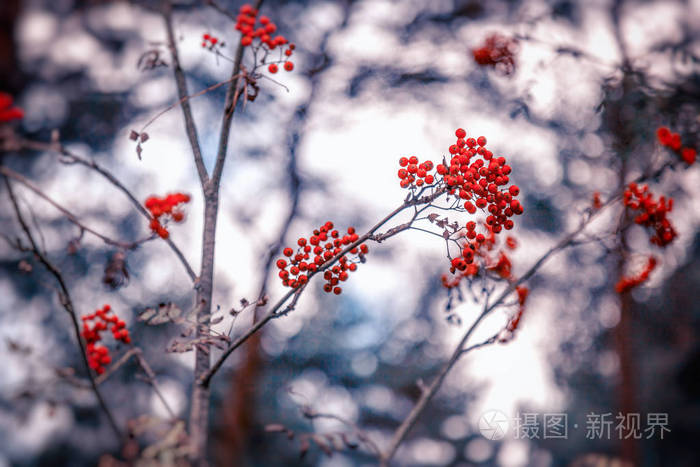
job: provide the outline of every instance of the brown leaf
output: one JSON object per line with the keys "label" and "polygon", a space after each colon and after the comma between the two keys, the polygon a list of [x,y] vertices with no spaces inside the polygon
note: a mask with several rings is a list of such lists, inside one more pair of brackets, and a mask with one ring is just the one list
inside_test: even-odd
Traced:
{"label": "brown leaf", "polygon": [[314,434],[310,436],[312,439],[327,456],[331,457],[333,453],[333,452],[332,448],[328,445],[326,440],[321,436],[316,434]]}
{"label": "brown leaf", "polygon": [[300,459],[303,459],[309,450],[310,444],[307,437],[306,439],[306,437],[300,440]]}
{"label": "brown leaf", "polygon": [[138,140],[139,136],[139,133],[133,130],[131,130],[129,135],[129,139],[133,141],[134,141]]}
{"label": "brown leaf", "polygon": [[219,315],[221,316],[217,316],[211,319],[210,324],[211,325],[215,325],[223,321],[223,316]]}
{"label": "brown leaf", "polygon": [[145,322],[150,325],[157,325],[171,322],[177,324],[184,322],[183,311],[171,302],[159,304],[157,308],[150,307],[148,308],[138,316],[139,321]]}
{"label": "brown leaf", "polygon": [[28,274],[32,272],[33,268],[31,264],[25,260],[21,260],[20,262],[19,260],[18,267],[19,271],[23,273]]}
{"label": "brown leaf", "polygon": [[285,426],[281,424],[269,424],[264,427],[265,432],[276,433],[281,432],[285,432],[286,430]]}
{"label": "brown leaf", "polygon": [[432,223],[440,216],[436,213],[432,213],[427,216],[427,217],[430,222]]}
{"label": "brown leaf", "polygon": [[357,449],[359,446],[359,442],[358,444],[355,440],[351,440],[346,433],[341,433],[341,438],[344,444],[350,449]]}

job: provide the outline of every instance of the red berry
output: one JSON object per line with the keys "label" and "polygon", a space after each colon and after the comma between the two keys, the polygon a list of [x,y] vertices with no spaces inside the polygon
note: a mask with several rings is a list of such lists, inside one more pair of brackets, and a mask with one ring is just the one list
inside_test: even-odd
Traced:
{"label": "red berry", "polygon": [[278,67],[277,65],[273,63],[268,66],[268,71],[273,74],[277,73],[278,71]]}
{"label": "red berry", "polygon": [[289,61],[286,61],[284,64],[284,69],[289,72],[290,72],[294,69],[294,65],[293,62]]}

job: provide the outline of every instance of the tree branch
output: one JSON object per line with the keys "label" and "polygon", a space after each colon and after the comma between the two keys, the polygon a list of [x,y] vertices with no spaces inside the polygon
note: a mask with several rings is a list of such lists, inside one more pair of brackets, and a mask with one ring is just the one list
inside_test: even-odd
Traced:
{"label": "tree branch", "polygon": [[[440,387],[447,375],[459,358],[470,351],[490,344],[496,341],[498,335],[493,336],[480,343],[464,348],[473,332],[482,320],[505,300],[516,288],[534,275],[548,259],[558,252],[570,246],[575,245],[575,239],[604,209],[612,205],[617,199],[621,197],[625,187],[623,186],[596,210],[590,212],[587,216],[583,218],[578,227],[564,237],[546,252],[522,275],[516,280],[510,283],[493,302],[489,304],[487,296],[482,313],[476,319],[464,335],[448,361],[441,370],[430,385],[422,391],[420,398],[408,415],[396,430],[388,448],[380,458],[380,464],[387,467],[392,458],[421,413]],[[674,167],[677,163],[666,163],[657,169],[637,177],[634,182],[639,183],[660,177],[666,169]]]}
{"label": "tree branch", "polygon": [[7,176],[3,176],[16,217],[22,228],[31,246],[32,252],[36,257],[54,277],[58,283],[61,291],[60,296],[60,302],[69,315],[73,324],[73,328],[79,347],[83,363],[87,372],[90,382],[91,387],[97,398],[98,402],[106,416],[111,427],[120,443],[122,442],[123,436],[117,425],[113,415],[107,405],[102,395],[88,362],[85,345],[82,339],[78,318],[67,286],[60,271],[40,250],[22,214],[11,185]]}
{"label": "tree branch", "polygon": [[[211,190],[218,192],[220,181],[222,175],[227,153],[231,126],[239,95],[239,87],[241,64],[245,49],[239,42],[235,55],[233,68],[231,76],[234,78],[230,83],[227,91],[224,103],[224,110],[215,165],[213,171],[211,181]],[[263,2],[262,0],[257,0],[253,6],[254,9],[259,10]]]}
{"label": "tree branch", "polygon": [[[100,174],[125,195],[140,214],[141,213],[146,219],[151,220],[150,214],[125,185],[108,170],[97,163],[93,160],[89,160],[70,151],[58,143],[48,143],[26,140],[22,140],[18,142],[18,147],[38,151],[45,151],[54,152],[60,154],[63,158],[62,162],[69,164],[76,164],[84,166]],[[184,267],[191,281],[196,281],[196,274],[182,252],[172,240],[173,239],[169,238],[164,240],[168,245]]]}
{"label": "tree branch", "polygon": [[104,243],[124,249],[129,250],[135,249],[142,243],[149,239],[132,242],[124,242],[113,239],[100,233],[84,224],[70,211],[56,202],[47,195],[38,187],[22,175],[12,170],[5,166],[0,166],[0,174],[13,179],[25,186],[65,215],[66,218],[82,230],[91,234],[103,241]]}
{"label": "tree branch", "polygon": [[[315,271],[308,274],[309,281],[316,275],[321,273],[335,264],[339,259],[364,242],[373,238],[374,233],[394,217],[406,209],[417,205],[429,203],[438,198],[446,192],[446,188],[442,187],[431,194],[405,201],[404,203],[386,216],[355,241],[325,263]],[[198,380],[198,384],[205,387],[209,386],[211,379],[221,367],[231,353],[272,319],[278,316],[277,312],[290,298],[296,294],[297,289],[291,289],[276,302],[264,315],[229,346],[215,362],[209,370]]]}
{"label": "tree branch", "polygon": [[172,3],[168,0],[164,0],[162,12],[168,38],[168,44],[171,54],[172,62],[176,85],[185,121],[186,132],[189,140],[200,181],[203,187],[208,183],[209,179],[202,155],[194,120],[188,98],[188,93],[186,79],[180,63],[178,52],[175,41],[175,36],[172,23]]}

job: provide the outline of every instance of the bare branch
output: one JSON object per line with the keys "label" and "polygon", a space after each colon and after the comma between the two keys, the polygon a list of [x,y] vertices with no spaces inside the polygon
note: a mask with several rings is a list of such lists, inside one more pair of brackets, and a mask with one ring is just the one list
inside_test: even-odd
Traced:
{"label": "bare branch", "polygon": [[[377,230],[383,226],[398,214],[407,209],[417,205],[430,203],[446,192],[444,187],[437,190],[433,193],[425,196],[407,200],[400,206],[386,216],[363,235],[358,238],[358,240],[344,248],[344,249],[313,272],[308,274],[309,281],[316,275],[323,272],[334,265],[339,259],[364,242],[371,239]],[[232,343],[216,361],[212,366],[210,370],[198,380],[198,384],[208,387],[213,376],[221,367],[230,354],[256,332],[272,319],[277,317],[278,311],[290,298],[296,294],[298,289],[292,289],[285,294],[276,304],[272,306],[260,320],[254,324]]]}
{"label": "bare branch", "polygon": [[[227,153],[231,126],[235,110],[239,96],[239,77],[241,70],[241,64],[244,53],[244,47],[239,43],[236,51],[232,73],[232,80],[227,90],[224,105],[224,110],[215,165],[213,170],[210,189],[218,193],[218,189]],[[256,0],[253,6],[254,9],[259,10],[263,2],[262,0]]]}
{"label": "bare branch", "polygon": [[76,339],[78,343],[83,362],[89,378],[92,389],[95,394],[102,409],[106,415],[109,423],[119,441],[122,442],[123,438],[122,434],[116,423],[115,419],[104,399],[99,388],[88,362],[85,345],[81,335],[78,319],[68,288],[60,271],[39,249],[26,221],[25,221],[18,204],[14,192],[7,176],[3,177],[9,196],[17,218],[31,246],[33,252],[36,257],[54,277],[58,283],[61,291],[60,296],[60,302],[71,318]]}
{"label": "bare branch", "polygon": [[124,242],[113,239],[94,230],[83,223],[70,211],[56,202],[47,195],[38,187],[29,180],[20,174],[12,170],[5,166],[0,166],[0,174],[13,179],[25,186],[62,213],[67,219],[78,227],[83,231],[90,233],[107,244],[128,250],[135,249],[142,243],[149,239],[132,242]]}
{"label": "bare branch", "polygon": [[180,63],[178,51],[175,41],[175,36],[172,23],[172,6],[169,0],[163,2],[163,14],[168,40],[168,46],[170,50],[177,89],[183,114],[185,121],[186,131],[192,150],[196,167],[202,187],[208,183],[209,179],[202,155],[194,120],[188,98],[187,85],[185,75]]}
{"label": "bare branch", "polygon": [[[108,180],[111,184],[125,194],[132,204],[146,219],[151,220],[150,214],[125,185],[108,170],[92,160],[87,159],[68,150],[63,146],[56,142],[52,143],[48,143],[26,140],[18,141],[19,147],[39,151],[45,151],[54,152],[60,154],[63,158],[62,162],[69,164],[78,164],[86,167],[98,173]],[[170,237],[165,241],[185,268],[190,280],[194,282],[197,276],[184,255]]]}

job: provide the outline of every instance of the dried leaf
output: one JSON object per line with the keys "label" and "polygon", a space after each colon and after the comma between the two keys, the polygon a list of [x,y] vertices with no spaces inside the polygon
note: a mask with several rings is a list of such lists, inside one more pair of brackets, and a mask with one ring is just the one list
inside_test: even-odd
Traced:
{"label": "dried leaf", "polygon": [[208,313],[200,315],[197,319],[197,322],[200,324],[205,324],[210,320],[212,315],[209,313]]}
{"label": "dried leaf", "polygon": [[27,274],[31,273],[33,269],[32,265],[28,262],[25,260],[21,260],[18,264],[18,268],[20,272]]}
{"label": "dried leaf", "polygon": [[445,229],[442,235],[445,240],[449,239],[451,234],[450,233],[447,229]]}
{"label": "dried leaf", "polygon": [[346,447],[350,449],[356,449],[359,447],[359,443],[355,441],[350,439],[346,433],[341,433],[340,435],[342,440]]}
{"label": "dried leaf", "polygon": [[430,222],[432,223],[440,216],[436,213],[432,213],[427,216],[427,217]]}
{"label": "dried leaf", "polygon": [[32,348],[24,345],[18,341],[8,338],[5,339],[7,345],[10,352],[23,354],[28,356],[32,352]]}
{"label": "dried leaf", "polygon": [[333,453],[333,451],[326,441],[322,436],[315,434],[314,433],[311,437],[312,439],[327,456],[331,457]]}
{"label": "dried leaf", "polygon": [[142,143],[144,143],[150,138],[148,134],[146,132],[142,132],[140,135],[140,139]]}
{"label": "dried leaf", "polygon": [[139,137],[139,133],[133,130],[131,130],[129,135],[129,139],[133,141],[137,141]]}
{"label": "dried leaf", "polygon": [[203,336],[188,340],[175,339],[168,347],[166,351],[174,353],[184,353],[193,350],[195,346],[205,352],[209,352],[208,346],[212,345],[219,349],[224,350],[227,348],[230,343],[230,339],[226,336],[222,335],[214,335],[210,336]]}
{"label": "dried leaf", "polygon": [[306,439],[306,437],[300,440],[300,454],[299,452],[300,459],[303,459],[309,450],[310,444],[307,437]]}
{"label": "dried leaf", "polygon": [[281,432],[285,432],[286,430],[285,426],[281,424],[268,424],[264,428],[266,432],[275,433]]}
{"label": "dried leaf", "polygon": [[177,324],[184,322],[183,311],[171,302],[159,304],[157,308],[148,308],[139,315],[138,319],[150,325],[157,325],[171,322]]}
{"label": "dried leaf", "polygon": [[240,301],[241,306],[245,307],[249,306],[250,303],[249,302],[246,298],[242,298]]}
{"label": "dried leaf", "polygon": [[210,322],[210,325],[215,325],[223,321],[223,316],[217,316],[213,318],[212,318]]}

